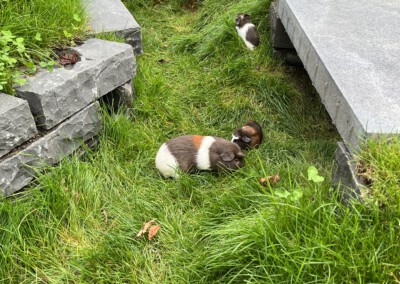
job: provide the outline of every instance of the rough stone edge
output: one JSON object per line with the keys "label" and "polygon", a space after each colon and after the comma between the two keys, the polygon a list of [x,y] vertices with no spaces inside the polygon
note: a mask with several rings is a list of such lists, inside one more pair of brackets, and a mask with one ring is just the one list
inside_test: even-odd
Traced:
{"label": "rough stone edge", "polygon": [[273,50],[272,57],[285,61],[289,65],[299,67],[304,67],[302,62],[299,57],[281,21],[277,12],[277,0],[272,2],[269,9],[269,14],[271,30],[271,39]]}
{"label": "rough stone edge", "polygon": [[[9,144],[6,140],[1,142],[4,143],[4,150],[0,152],[0,158],[4,157],[14,149],[27,141],[37,135],[38,131],[35,124],[34,119],[30,111],[30,108],[28,102],[22,99],[5,94],[0,92],[1,97],[2,97],[6,100],[19,100],[18,107],[18,113],[15,115],[21,116],[22,113],[25,124],[22,126],[25,127],[23,135],[18,135],[19,133],[13,135],[15,140],[12,146],[5,147]],[[6,115],[11,112],[15,112],[15,108],[7,110],[4,114]],[[13,129],[20,131],[21,127],[17,129]],[[4,101],[1,102],[4,103]]]}
{"label": "rough stone edge", "polygon": [[[100,111],[99,103],[96,101],[80,111],[66,121],[57,126],[45,136],[34,142],[23,150],[17,153],[12,156],[0,161],[0,174],[3,170],[4,174],[0,176],[0,188],[2,196],[9,196],[29,184],[37,174],[40,169],[48,165],[54,165],[75,151],[85,142],[97,135],[103,127]],[[75,124],[79,118],[87,115],[96,117],[89,123],[91,127],[87,127],[86,123],[74,128],[74,132],[69,132],[69,138],[59,136],[71,125]],[[54,156],[42,157],[43,149],[48,150],[48,154],[51,154],[51,150],[62,145],[63,143],[67,143],[68,147],[67,152],[59,151]],[[4,172],[8,171],[12,171],[11,179],[6,179],[7,175]],[[85,134],[80,137],[73,137],[81,131],[85,131]],[[17,170],[12,172],[13,168]],[[69,140],[71,143],[65,142]],[[2,166],[5,166],[4,171]]]}
{"label": "rough stone edge", "polygon": [[135,54],[142,54],[143,52],[142,41],[142,37],[141,28],[139,27],[140,28],[129,29],[121,31],[116,31],[115,33],[118,37],[122,37],[124,38],[126,43],[132,46],[133,49]]}
{"label": "rough stone edge", "polygon": [[[120,30],[110,30],[103,27],[103,29],[101,30],[93,30],[94,35],[99,34],[108,33],[112,33],[119,37],[121,37],[125,39],[125,43],[131,45],[135,54],[142,54],[143,52],[141,27],[137,22],[130,11],[126,7],[124,3],[122,3],[126,11],[130,15],[131,15],[133,22],[137,25],[136,27],[132,27]],[[83,2],[87,13],[91,15],[90,9],[96,9],[95,5],[91,7],[91,6],[87,4],[89,3]]]}
{"label": "rough stone edge", "polygon": [[356,163],[354,158],[349,150],[343,142],[338,142],[336,151],[335,156],[334,165],[332,173],[332,181],[334,189],[339,190],[339,194],[342,198],[342,202],[346,203],[353,199],[362,200],[362,193],[366,187],[360,180],[357,175],[356,170]]}
{"label": "rough stone edge", "polygon": [[122,106],[126,107],[128,109],[133,107],[134,93],[133,85],[132,84],[132,80],[129,80],[129,81],[120,86],[114,90],[110,92],[101,98],[101,101],[105,103],[109,111],[116,113],[117,113]]}
{"label": "rough stone edge", "polygon": [[[342,93],[325,67],[315,49],[313,48],[310,40],[304,32],[290,8],[285,1],[279,0],[277,7],[278,16],[282,19],[282,23],[291,39],[294,46],[313,84],[320,96],[323,103],[338,131],[345,143],[351,145],[351,149],[359,149],[360,142],[364,140],[367,132],[357,118]],[[354,124],[349,125],[350,121]]]}
{"label": "rough stone edge", "polygon": [[[112,90],[111,88],[105,89],[106,83],[112,81],[112,77],[105,79],[99,75],[106,73],[104,71],[113,68],[114,62],[120,62],[118,68],[128,69],[131,74],[126,79],[136,76],[136,58],[130,46],[126,44],[126,48],[119,50],[119,53],[111,57],[104,57],[105,60],[99,61],[94,65],[90,65],[90,68],[86,68],[79,71],[81,73],[76,73],[74,78],[71,78],[53,87],[52,92],[48,91],[41,94],[35,92],[27,89],[29,84],[17,89],[18,96],[28,102],[32,113],[34,114],[37,127],[47,130],[51,129],[63,121],[67,119],[97,99],[119,87],[114,85]],[[57,117],[52,114],[48,114],[48,110],[47,103],[51,94],[56,90],[60,89],[72,80],[81,83],[81,85],[88,85],[92,87],[94,92],[88,92],[93,94],[91,98],[83,95],[83,93],[78,91],[78,96],[81,106],[67,113],[63,113],[63,117]],[[91,45],[94,40],[107,42],[103,40],[90,38],[81,45],[73,48],[84,55],[85,61],[90,61],[90,57],[87,53],[85,44]],[[52,76],[58,72],[64,72],[64,68],[60,68],[52,71]],[[124,57],[126,60],[114,61],[117,57]],[[76,80],[77,75],[83,77],[87,80]],[[60,95],[55,98],[56,103],[59,99],[66,95]],[[74,92],[79,89],[68,88],[69,91]],[[31,80],[38,80],[38,76],[31,78]],[[120,43],[109,42],[107,43],[125,45]],[[45,70],[40,70],[44,74],[49,73]],[[81,61],[75,64],[82,64]]]}

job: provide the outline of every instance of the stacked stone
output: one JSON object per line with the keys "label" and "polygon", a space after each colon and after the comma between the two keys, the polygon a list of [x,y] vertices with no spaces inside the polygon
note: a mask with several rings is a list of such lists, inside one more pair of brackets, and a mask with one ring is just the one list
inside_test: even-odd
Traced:
{"label": "stacked stone", "polygon": [[80,61],[67,68],[56,68],[52,73],[42,69],[33,77],[27,79],[27,84],[17,89],[17,98],[0,93],[0,193],[4,196],[8,196],[25,187],[43,167],[57,163],[66,156],[77,150],[83,143],[87,143],[100,132],[103,126],[100,113],[100,105],[97,99],[104,98],[116,108],[121,104],[131,105],[133,94],[131,81],[136,73],[136,62],[134,52],[138,54],[142,53],[141,28],[120,0],[83,0],[84,4],[91,19],[90,24],[95,33],[110,32],[125,38],[127,44],[110,42],[98,39],[90,39],[80,46],[74,48],[74,52],[80,53]]}

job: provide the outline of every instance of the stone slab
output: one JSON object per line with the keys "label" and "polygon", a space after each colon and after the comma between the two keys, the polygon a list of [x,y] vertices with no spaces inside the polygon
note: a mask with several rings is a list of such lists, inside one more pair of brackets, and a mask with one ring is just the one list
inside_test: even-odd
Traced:
{"label": "stone slab", "polygon": [[127,108],[128,109],[132,107],[133,106],[134,92],[132,84],[132,80],[131,80],[120,86],[111,92],[105,95],[102,99],[103,102],[105,102],[109,110],[111,110],[116,113],[123,106]]}
{"label": "stone slab", "polygon": [[28,105],[26,101],[6,94],[0,93],[0,157],[2,157],[14,148],[18,146],[33,137],[37,132],[36,126]]}
{"label": "stone slab", "polygon": [[34,177],[38,170],[44,166],[48,165],[52,165],[58,162],[64,157],[70,154],[81,146],[83,142],[91,138],[99,133],[103,126],[100,113],[100,107],[98,102],[94,102],[61,124],[43,137],[32,143],[24,149],[10,157],[0,160],[0,191],[3,196],[7,196],[21,189],[29,183]]}
{"label": "stone slab", "polygon": [[98,39],[88,39],[83,45],[73,48],[81,54],[81,61],[76,63],[73,67],[68,69],[62,68],[58,68],[51,72],[44,70],[40,70],[36,76],[27,79],[27,84],[16,89],[18,96],[28,101],[29,105],[37,123],[41,127],[45,129],[50,129],[97,99],[132,79],[136,72],[136,60],[131,46],[127,44],[106,41]]}
{"label": "stone slab", "polygon": [[361,200],[361,195],[362,189],[364,185],[358,178],[356,172],[356,167],[355,162],[350,152],[346,146],[343,142],[337,142],[337,149],[335,153],[335,158],[333,170],[332,174],[333,188],[340,191],[340,195],[345,203],[351,198]]}
{"label": "stone slab", "polygon": [[364,139],[366,135],[372,137],[383,134],[398,134],[400,130],[400,98],[399,94],[400,86],[400,43],[398,39],[400,31],[400,2],[396,0],[361,0],[357,1],[335,0],[279,0],[277,12],[303,63],[311,78],[342,138],[353,149],[358,147],[360,141]]}
{"label": "stone slab", "polygon": [[132,46],[136,54],[142,54],[142,39],[141,28],[132,15],[122,2],[119,0],[82,0],[85,6],[90,18],[89,24],[95,33],[112,32],[121,37],[125,38],[126,42]]}
{"label": "stone slab", "polygon": [[269,13],[270,22],[271,30],[271,40],[273,44],[273,48],[276,49],[294,49],[294,47],[288,35],[285,30],[285,29],[277,12],[277,4],[276,2],[272,2],[270,6]]}

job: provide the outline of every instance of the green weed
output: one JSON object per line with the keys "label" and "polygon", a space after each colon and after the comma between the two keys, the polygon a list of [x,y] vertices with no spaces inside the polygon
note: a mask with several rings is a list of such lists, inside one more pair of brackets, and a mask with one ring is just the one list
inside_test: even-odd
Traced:
{"label": "green weed", "polygon": [[2,0],[0,4],[0,89],[9,94],[14,94],[14,83],[23,85],[25,80],[20,75],[29,75],[37,70],[35,64],[48,69],[53,69],[54,62],[51,60],[52,48],[73,44],[73,38],[83,36],[87,21],[82,2],[78,0],[54,1],[32,0],[34,1],[18,0]]}

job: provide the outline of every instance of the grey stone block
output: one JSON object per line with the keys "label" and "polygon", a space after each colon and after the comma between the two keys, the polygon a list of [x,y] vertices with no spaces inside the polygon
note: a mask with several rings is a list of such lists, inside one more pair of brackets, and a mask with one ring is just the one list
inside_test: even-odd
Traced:
{"label": "grey stone block", "polygon": [[0,191],[5,197],[19,190],[28,184],[34,177],[38,170],[46,165],[52,165],[58,162],[64,157],[68,155],[81,146],[83,142],[98,134],[101,129],[103,124],[101,119],[99,103],[95,102],[84,109],[39,139],[28,146],[23,150],[6,159],[0,160]]}
{"label": "grey stone block", "polygon": [[354,160],[350,152],[343,142],[337,142],[337,149],[335,153],[335,161],[332,174],[333,186],[335,189],[340,191],[340,194],[343,199],[346,203],[350,198],[361,199],[362,188],[366,186],[362,183],[361,183],[357,176],[356,169],[356,165]]}
{"label": "grey stone block", "polygon": [[294,49],[294,47],[278,15],[277,11],[276,2],[272,2],[270,6],[269,13],[271,29],[271,38],[273,47],[277,49]]}
{"label": "grey stone block", "polygon": [[14,148],[18,146],[33,137],[37,132],[33,117],[30,111],[28,103],[24,100],[8,95],[0,93],[0,157],[6,154]]}
{"label": "grey stone block", "polygon": [[117,112],[120,107],[123,106],[128,107],[126,108],[131,108],[133,104],[134,93],[132,84],[131,80],[117,88],[103,97],[103,101],[107,104],[109,109],[111,109],[115,112]]}
{"label": "grey stone block", "polygon": [[45,129],[50,129],[100,97],[108,93],[131,79],[136,73],[136,61],[131,46],[126,44],[106,41],[98,39],[88,39],[83,45],[73,48],[81,54],[81,61],[76,63],[71,69],[58,68],[51,72],[44,70],[39,71],[37,75],[27,80],[27,84],[16,89],[18,96],[28,101],[30,108],[35,117],[37,124]]}
{"label": "grey stone block", "polygon": [[[342,0],[333,1],[319,0],[311,1],[305,0],[279,0],[276,10],[304,65],[339,131],[345,142],[351,144],[352,148],[356,148],[365,135],[372,136],[379,134],[400,134],[400,98],[398,94],[400,89],[400,64],[400,52],[400,42],[398,38],[400,31],[400,26],[392,24],[400,21],[400,2],[388,0],[387,1],[373,0],[348,1]],[[325,71],[329,74],[318,74]]]}
{"label": "grey stone block", "polygon": [[90,21],[89,23],[95,33],[112,32],[121,37],[125,38],[127,43],[131,45],[134,49],[135,53],[140,54],[142,53],[142,41],[141,28],[129,11],[120,0],[81,0],[84,2],[87,11],[90,16]]}

